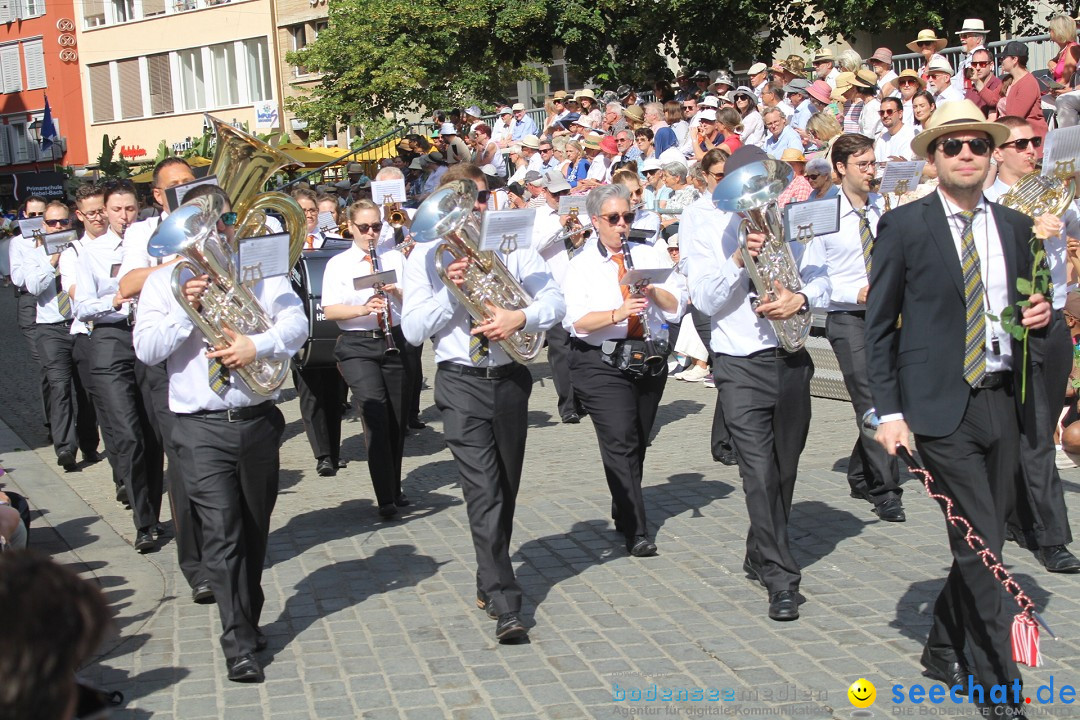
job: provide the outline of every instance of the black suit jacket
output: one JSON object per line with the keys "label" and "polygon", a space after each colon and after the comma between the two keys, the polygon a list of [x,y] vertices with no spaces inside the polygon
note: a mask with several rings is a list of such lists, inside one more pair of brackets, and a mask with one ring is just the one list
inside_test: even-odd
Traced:
{"label": "black suit jacket", "polygon": [[[875,241],[866,316],[866,347],[869,378],[877,415],[902,413],[914,434],[936,437],[948,436],[958,428],[967,406],[971,391],[963,376],[966,318],[961,266],[941,199],[937,192],[882,215]],[[1008,276],[1007,283],[1011,305],[1022,299],[1016,288],[1016,277],[1030,277],[1032,220],[1025,215],[994,203],[988,203],[999,233]],[[1023,354],[1022,343],[1013,340],[1012,355],[1018,390]],[[902,328],[896,328],[896,321],[902,314]]]}

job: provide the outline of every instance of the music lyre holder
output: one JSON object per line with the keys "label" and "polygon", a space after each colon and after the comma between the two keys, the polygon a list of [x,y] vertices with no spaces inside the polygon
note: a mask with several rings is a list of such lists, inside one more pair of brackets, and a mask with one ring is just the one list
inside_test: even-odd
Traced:
{"label": "music lyre holder", "polygon": [[502,235],[502,241],[499,247],[500,252],[507,256],[518,249],[518,233],[508,233]]}
{"label": "music lyre holder", "polygon": [[906,178],[897,182],[894,187],[892,192],[896,195],[901,195],[909,191],[908,184],[909,186],[909,182]]}
{"label": "music lyre holder", "polygon": [[255,284],[264,279],[261,262],[252,265],[246,266],[242,269],[242,275],[241,282],[250,286]]}
{"label": "music lyre holder", "polygon": [[810,223],[797,225],[794,241],[805,244],[810,242],[815,236],[812,222]]}

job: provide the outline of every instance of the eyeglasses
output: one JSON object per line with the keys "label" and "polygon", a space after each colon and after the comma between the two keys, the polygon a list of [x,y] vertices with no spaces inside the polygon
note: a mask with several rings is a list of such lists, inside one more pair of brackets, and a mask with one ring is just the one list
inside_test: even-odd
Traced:
{"label": "eyeglasses", "polygon": [[879,164],[875,161],[870,161],[852,162],[848,161],[847,165],[852,165],[859,169],[859,170],[863,172],[867,172],[875,168]]}
{"label": "eyeglasses", "polygon": [[490,190],[482,190],[477,192],[477,202],[482,203],[487,203],[490,195]]}
{"label": "eyeglasses", "polygon": [[44,220],[44,224],[48,226],[66,226],[71,224],[70,218],[63,219],[54,219],[50,220],[48,219]]}
{"label": "eyeglasses", "polygon": [[899,78],[897,82],[901,85],[914,84],[918,84],[917,80],[913,78]]}
{"label": "eyeglasses", "polygon": [[353,223],[353,225],[359,234],[366,234],[370,231],[377,234],[381,232],[383,226],[383,222],[377,222],[373,223],[369,223],[359,224]]}
{"label": "eyeglasses", "polygon": [[897,114],[897,110],[878,110],[878,114],[883,117],[892,115]]}
{"label": "eyeglasses", "polygon": [[716,181],[722,180],[725,176],[725,172],[722,170],[718,172],[706,171],[706,172],[713,177]]}
{"label": "eyeglasses", "polygon": [[935,47],[936,43],[932,41],[921,41],[916,43],[918,47],[922,48],[923,47]]}
{"label": "eyeglasses", "polygon": [[975,68],[981,68],[986,67],[992,64],[988,61],[973,61],[969,64]]}
{"label": "eyeglasses", "polygon": [[39,211],[40,212],[26,212],[25,215],[27,218],[39,217],[43,216],[44,213]]}
{"label": "eyeglasses", "polygon": [[1018,151],[1022,152],[1028,149],[1029,143],[1032,148],[1037,149],[1042,145],[1042,137],[1034,137],[1032,138],[1024,138],[1006,142],[1001,144],[999,147],[1004,148],[1012,146]]}
{"label": "eyeglasses", "polygon": [[219,219],[226,226],[233,226],[237,223],[238,213],[229,211],[231,212],[222,213]]}
{"label": "eyeglasses", "polygon": [[822,176],[823,175],[814,173],[815,174],[805,174],[805,178],[809,181],[813,182],[822,177]]}
{"label": "eyeglasses", "polygon": [[993,145],[989,140],[981,138],[964,139],[950,138],[939,143],[935,149],[940,148],[945,157],[951,158],[957,156],[962,150],[964,145],[968,146],[973,154],[977,156],[986,156],[992,149]]}
{"label": "eyeglasses", "polygon": [[304,209],[305,216],[306,215],[318,215],[318,209],[316,208],[311,208],[309,209]]}
{"label": "eyeglasses", "polygon": [[633,212],[627,212],[625,213],[612,213],[600,216],[609,224],[614,226],[618,224],[620,219],[624,221],[628,225],[632,224],[637,214]]}
{"label": "eyeglasses", "polygon": [[650,170],[644,170],[643,173],[646,178],[650,177],[654,174],[660,172],[660,170],[658,169],[652,169]]}
{"label": "eyeglasses", "polygon": [[682,105],[682,110],[687,111],[692,111],[696,109],[696,106],[692,105],[684,105],[683,107]]}
{"label": "eyeglasses", "polygon": [[539,152],[543,153],[546,153],[554,151],[552,147],[548,147],[546,148],[540,148]]}
{"label": "eyeglasses", "polygon": [[106,216],[106,210],[103,208],[101,209],[87,212],[79,211],[82,215],[88,218],[101,218]]}

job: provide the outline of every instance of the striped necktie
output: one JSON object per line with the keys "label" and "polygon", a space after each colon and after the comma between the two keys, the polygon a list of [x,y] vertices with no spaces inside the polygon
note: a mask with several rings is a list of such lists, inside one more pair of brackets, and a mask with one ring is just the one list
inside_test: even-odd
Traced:
{"label": "striped necktie", "polygon": [[[487,337],[481,334],[470,335],[468,351],[470,359],[474,365],[478,366],[489,356],[489,343]],[[477,324],[474,320],[470,319],[469,327],[471,331]]]}
{"label": "striped necktie", "polygon": [[963,371],[966,382],[974,387],[985,377],[986,370],[985,333],[985,316],[983,304],[984,287],[981,277],[980,260],[975,249],[973,227],[976,211],[962,211],[960,215],[964,222],[961,239],[961,262],[966,310],[966,326],[965,353]]}
{"label": "striped necktie", "polygon": [[70,295],[62,289],[61,282],[61,277],[57,276],[55,281],[56,283],[56,297],[58,310],[65,319],[72,319]]}
{"label": "striped necktie", "polygon": [[869,207],[865,206],[860,210],[854,210],[859,216],[859,229],[863,259],[868,279],[869,278],[872,266],[872,251],[874,240],[868,217]]}
{"label": "striped necktie", "polygon": [[[208,383],[211,390],[220,397],[224,398],[229,386],[229,370],[216,358],[208,358]],[[208,345],[208,350],[211,349]]]}

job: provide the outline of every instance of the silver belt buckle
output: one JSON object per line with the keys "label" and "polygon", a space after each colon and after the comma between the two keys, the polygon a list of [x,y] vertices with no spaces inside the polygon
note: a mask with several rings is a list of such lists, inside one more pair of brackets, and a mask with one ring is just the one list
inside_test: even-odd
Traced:
{"label": "silver belt buckle", "polygon": [[231,423],[238,422],[242,419],[239,415],[239,408],[231,408],[226,411],[226,418],[227,422]]}

